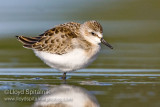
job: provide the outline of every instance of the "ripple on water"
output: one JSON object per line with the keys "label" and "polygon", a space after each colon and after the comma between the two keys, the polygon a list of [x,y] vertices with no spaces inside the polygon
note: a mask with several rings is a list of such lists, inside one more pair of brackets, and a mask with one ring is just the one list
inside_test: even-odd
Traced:
{"label": "ripple on water", "polygon": [[[112,86],[116,84],[129,84],[132,86],[139,84],[159,84],[160,76],[159,72],[160,70],[156,69],[149,70],[143,69],[83,69],[73,73],[67,73],[67,80],[68,82],[72,82],[74,84],[86,85],[105,86]],[[44,87],[41,85],[41,86],[38,84],[43,84],[43,85],[49,83],[47,84],[61,83],[61,79],[62,73],[56,71],[56,70],[45,68],[0,68],[0,73],[1,89],[19,87],[19,88],[28,87]]]}
{"label": "ripple on water", "polygon": [[106,86],[110,86],[114,84],[102,82],[94,81],[81,81],[80,84],[83,85],[93,85]]}

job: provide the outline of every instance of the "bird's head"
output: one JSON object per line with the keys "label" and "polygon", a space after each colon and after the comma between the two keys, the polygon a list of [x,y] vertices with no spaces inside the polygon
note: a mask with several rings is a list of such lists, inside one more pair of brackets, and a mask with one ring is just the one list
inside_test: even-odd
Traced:
{"label": "bird's head", "polygon": [[96,21],[88,21],[86,22],[82,24],[81,23],[80,30],[80,31],[82,35],[85,39],[91,43],[96,45],[97,44],[103,43],[104,44],[110,48],[113,49],[113,47],[103,39],[103,30],[101,24]]}

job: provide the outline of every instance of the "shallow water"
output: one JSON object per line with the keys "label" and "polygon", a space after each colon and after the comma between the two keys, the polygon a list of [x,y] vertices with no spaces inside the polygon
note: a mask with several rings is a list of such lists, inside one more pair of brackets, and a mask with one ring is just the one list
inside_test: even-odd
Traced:
{"label": "shallow water", "polygon": [[[160,105],[159,98],[160,100],[160,89],[159,91],[160,85],[160,70],[158,69],[103,69],[84,69],[76,72],[67,74],[67,82],[66,84],[83,88],[87,90],[95,96],[101,106],[102,107],[135,107],[135,106],[139,107],[143,106],[150,107],[159,107]],[[34,102],[34,100],[30,98],[40,97],[41,95],[31,92],[37,90],[46,90],[52,87],[55,87],[64,84],[61,78],[62,73],[56,71],[52,69],[36,68],[9,68],[0,69],[0,83],[1,103],[4,107],[8,107],[12,105],[12,107],[30,107]],[[13,93],[13,90],[22,90],[26,89],[30,90],[30,95],[22,93],[19,95]],[[26,97],[31,100],[22,101],[22,98]],[[10,90],[10,93],[7,93],[7,90]]]}

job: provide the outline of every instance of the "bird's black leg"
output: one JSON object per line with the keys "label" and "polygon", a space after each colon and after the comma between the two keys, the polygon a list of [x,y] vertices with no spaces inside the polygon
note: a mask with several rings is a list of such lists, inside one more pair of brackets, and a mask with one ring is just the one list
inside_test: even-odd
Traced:
{"label": "bird's black leg", "polygon": [[66,72],[64,72],[63,75],[62,79],[65,81],[66,81]]}

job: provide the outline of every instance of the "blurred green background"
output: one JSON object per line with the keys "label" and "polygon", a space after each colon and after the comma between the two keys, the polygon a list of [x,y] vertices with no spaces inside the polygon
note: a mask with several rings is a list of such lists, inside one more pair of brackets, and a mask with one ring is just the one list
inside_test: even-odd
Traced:
{"label": "blurred green background", "polygon": [[155,69],[159,69],[160,67],[160,8],[160,0],[81,0],[77,1],[73,0],[1,0],[0,7],[0,68],[21,67],[47,67],[41,60],[34,56],[32,50],[24,49],[20,43],[16,40],[15,35],[36,36],[53,27],[58,24],[73,21],[77,22],[82,23],[89,20],[95,20],[99,21],[102,25],[104,30],[104,38],[115,48],[111,51],[109,48],[102,46],[102,50],[98,58],[89,68],[128,68],[132,69],[136,68]]}

